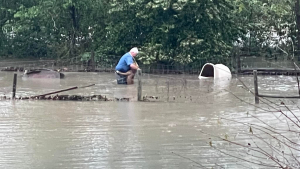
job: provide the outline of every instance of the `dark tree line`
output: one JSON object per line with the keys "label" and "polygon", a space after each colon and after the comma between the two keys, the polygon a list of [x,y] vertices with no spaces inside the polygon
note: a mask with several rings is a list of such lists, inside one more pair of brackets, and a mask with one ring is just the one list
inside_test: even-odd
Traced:
{"label": "dark tree line", "polygon": [[[248,52],[263,52],[275,44],[290,52],[292,43],[300,49],[299,18],[299,0],[218,0],[139,0],[133,1],[97,0],[1,0],[0,7],[0,58],[48,58],[74,62],[86,59],[90,56],[90,52],[95,52],[96,59],[105,62],[115,61],[125,52],[134,46],[139,47],[141,52],[139,58],[140,62],[144,64],[160,63],[167,64],[197,65],[202,60],[215,63],[224,63],[231,59],[233,46],[237,46],[242,50]],[[272,36],[275,32],[277,39]],[[291,40],[293,43],[286,42]]]}

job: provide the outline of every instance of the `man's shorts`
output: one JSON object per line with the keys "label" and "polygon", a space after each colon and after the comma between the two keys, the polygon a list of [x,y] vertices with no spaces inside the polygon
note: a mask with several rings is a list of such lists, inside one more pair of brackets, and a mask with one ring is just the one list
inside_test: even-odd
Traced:
{"label": "man's shorts", "polygon": [[118,74],[119,73],[115,73],[116,75],[117,80],[117,84],[127,84],[127,76]]}

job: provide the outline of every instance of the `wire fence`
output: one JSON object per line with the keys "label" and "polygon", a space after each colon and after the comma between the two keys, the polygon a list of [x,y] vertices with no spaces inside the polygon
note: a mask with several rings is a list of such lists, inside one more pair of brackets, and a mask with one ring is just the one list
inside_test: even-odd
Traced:
{"label": "wire fence", "polygon": [[179,102],[198,103],[210,101],[216,96],[218,96],[227,93],[225,89],[228,89],[230,86],[231,79],[226,78],[215,80],[212,78],[198,80],[198,75],[161,75],[144,73],[142,79],[142,91],[143,101],[147,101],[170,102]]}
{"label": "wire fence", "polygon": [[[94,69],[90,62],[86,62],[70,63],[69,64],[63,63],[53,60],[38,60],[36,61],[8,61],[0,62],[0,69],[10,71],[20,71],[38,69],[44,68],[64,71],[83,72],[88,72],[92,71],[99,72],[114,72],[115,70],[116,63],[112,62],[104,63],[106,62],[96,62]],[[192,66],[180,65],[172,65],[158,64],[144,65],[140,65],[140,67],[144,73],[159,74],[199,74],[202,67],[205,63],[204,60],[197,65]]]}
{"label": "wire fence", "polygon": [[[240,85],[236,78],[216,79],[212,78],[204,79],[198,79],[198,74],[158,74],[148,73],[143,70],[142,81],[142,101],[158,102],[191,103],[210,103],[217,99],[222,99],[230,101],[234,98],[228,91],[232,90],[236,90],[236,86]],[[102,94],[108,94],[109,98],[111,97],[126,98],[130,98],[130,100],[136,100],[136,95],[137,89],[135,88],[130,91],[134,93],[128,93],[128,88],[118,85],[114,76],[114,72],[109,72],[111,73],[102,74],[106,76],[101,76],[101,80],[98,85],[97,79],[100,78],[94,74],[90,74],[86,78],[87,74],[80,76],[80,74],[75,74],[80,78],[80,82],[88,83],[96,83],[98,88],[94,88],[93,90],[99,92]],[[67,80],[76,75],[72,74],[73,76],[68,76]],[[251,80],[249,81],[253,80],[252,77],[246,77]],[[136,82],[135,86],[137,86],[137,77],[135,81]],[[266,85],[269,83],[265,82],[267,84],[260,84],[262,85]],[[113,93],[119,93],[118,96]],[[70,81],[74,81],[71,78]],[[246,79],[241,79],[244,81]],[[252,95],[252,100],[254,97]]]}

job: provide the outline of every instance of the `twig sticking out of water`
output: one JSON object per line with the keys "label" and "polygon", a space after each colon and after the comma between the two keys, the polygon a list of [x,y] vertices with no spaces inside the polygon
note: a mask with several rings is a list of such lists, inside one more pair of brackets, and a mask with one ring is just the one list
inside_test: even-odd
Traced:
{"label": "twig sticking out of water", "polygon": [[174,154],[180,157],[188,160],[198,165],[203,168],[206,168],[209,169],[198,162],[190,158],[186,157],[174,152],[171,153]]}

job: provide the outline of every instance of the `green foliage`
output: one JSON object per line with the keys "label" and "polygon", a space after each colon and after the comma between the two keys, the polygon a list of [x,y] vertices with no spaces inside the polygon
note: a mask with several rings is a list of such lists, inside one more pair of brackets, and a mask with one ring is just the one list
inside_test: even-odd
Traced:
{"label": "green foliage", "polygon": [[273,34],[278,34],[275,36],[282,38],[292,37],[294,40],[295,36],[295,23],[294,6],[294,2],[290,0],[250,0],[252,1],[244,0],[232,0],[233,4],[234,4],[236,17],[234,19],[235,23],[237,23],[239,28],[243,31],[243,36],[240,37],[244,43],[244,48],[250,52],[253,51],[259,51],[268,50],[269,46],[279,45],[280,39],[275,39]]}
{"label": "green foliage", "polygon": [[131,1],[100,0],[30,0],[17,2],[13,0],[0,4],[0,24],[1,28],[0,35],[0,56],[6,56],[10,55],[17,57],[54,58],[64,60],[73,60],[79,57],[84,57],[87,52],[96,51],[95,58],[103,62],[114,63],[132,47],[137,46],[141,51],[138,58],[139,62],[146,64],[160,63],[172,64],[196,65],[204,60],[215,63],[223,63],[230,58],[232,45],[239,40],[246,50],[261,50],[263,45],[269,43],[269,36],[271,29],[279,33],[296,39],[296,32],[293,9],[295,4],[290,0],[179,0],[173,0],[165,1],[161,0],[151,1],[147,0]]}

